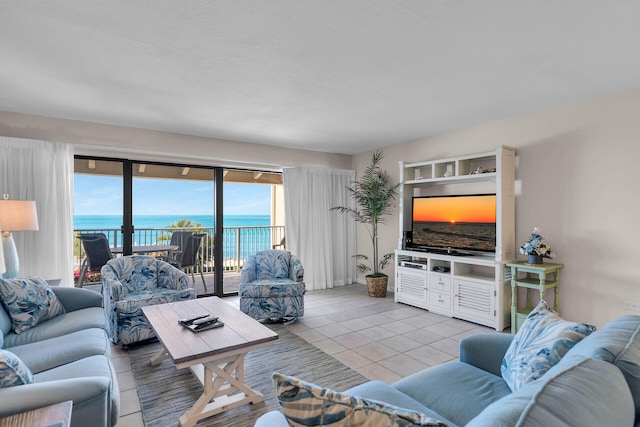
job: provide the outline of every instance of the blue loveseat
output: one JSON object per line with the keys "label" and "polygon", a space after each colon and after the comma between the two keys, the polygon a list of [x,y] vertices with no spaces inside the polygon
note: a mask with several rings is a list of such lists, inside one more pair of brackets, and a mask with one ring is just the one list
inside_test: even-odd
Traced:
{"label": "blue loveseat", "polygon": [[[501,364],[514,336],[510,334],[478,334],[461,339],[459,360],[445,363],[422,371],[389,385],[379,381],[371,381],[347,390],[344,394],[418,412],[450,426],[486,427],[543,426],[618,426],[640,426],[640,316],[626,315],[613,320],[609,324],[580,341],[563,356],[560,361],[539,378],[512,392],[501,376]],[[281,411],[271,411],[257,420],[256,427],[285,427],[289,425]],[[318,425],[303,419],[298,425]]]}
{"label": "blue loveseat", "polygon": [[[5,358],[0,364],[0,368],[11,370],[12,366],[6,367],[6,355],[11,356],[22,368],[27,367],[29,383],[19,385],[7,384],[0,388],[0,418],[65,401],[73,400],[71,427],[95,426],[100,427],[112,427],[117,423],[119,416],[119,392],[115,369],[110,360],[111,345],[106,332],[105,317],[100,294],[87,289],[54,287],[46,292],[52,292],[65,311],[41,322],[18,334],[14,330],[11,317],[5,305],[6,293],[0,305],[0,352]],[[1,374],[2,379],[6,381],[7,376]]]}

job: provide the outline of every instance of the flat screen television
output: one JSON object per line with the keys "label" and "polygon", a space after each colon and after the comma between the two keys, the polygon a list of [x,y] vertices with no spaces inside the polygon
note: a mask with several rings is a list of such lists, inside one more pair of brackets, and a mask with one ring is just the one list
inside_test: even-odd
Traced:
{"label": "flat screen television", "polygon": [[463,251],[495,252],[496,242],[496,194],[480,194],[476,195],[434,196],[414,197],[412,203],[412,242],[410,246],[415,249],[452,252]]}

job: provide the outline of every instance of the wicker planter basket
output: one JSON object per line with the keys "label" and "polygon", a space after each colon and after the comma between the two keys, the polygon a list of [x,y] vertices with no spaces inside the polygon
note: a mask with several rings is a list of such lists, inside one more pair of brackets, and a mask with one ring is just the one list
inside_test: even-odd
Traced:
{"label": "wicker planter basket", "polygon": [[384,297],[386,296],[388,280],[388,276],[384,275],[385,276],[366,276],[366,282],[368,289],[368,295],[371,297]]}

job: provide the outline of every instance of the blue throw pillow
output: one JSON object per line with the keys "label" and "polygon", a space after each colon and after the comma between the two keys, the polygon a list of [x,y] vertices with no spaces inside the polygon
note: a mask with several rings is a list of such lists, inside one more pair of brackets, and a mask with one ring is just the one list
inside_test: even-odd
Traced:
{"label": "blue throw pillow", "polygon": [[534,310],[530,313],[512,341],[503,359],[501,366],[502,377],[510,388],[514,392],[526,384],[539,378],[543,375],[553,366],[577,343],[595,330],[595,326],[581,323],[570,322],[563,319],[545,303],[542,299]]}
{"label": "blue throw pillow", "polygon": [[290,376],[274,373],[273,377],[277,391],[277,395],[281,409],[291,427],[304,427],[329,425],[333,427],[374,426],[392,426],[396,427],[425,426],[446,427],[446,424],[418,412],[346,394],[323,388]]}
{"label": "blue throw pillow", "polygon": [[32,373],[26,365],[14,354],[5,350],[0,350],[0,387],[8,387],[27,384],[32,384],[34,381]]}
{"label": "blue throw pillow", "polygon": [[2,304],[11,318],[12,326],[15,333],[19,334],[33,327],[42,322],[66,312],[58,299],[44,279],[40,278],[27,278],[5,279],[0,278],[0,299]]}

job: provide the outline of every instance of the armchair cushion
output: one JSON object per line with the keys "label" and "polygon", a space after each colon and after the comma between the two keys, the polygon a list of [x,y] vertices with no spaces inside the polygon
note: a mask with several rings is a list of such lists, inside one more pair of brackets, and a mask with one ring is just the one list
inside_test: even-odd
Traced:
{"label": "armchair cushion", "polygon": [[45,321],[65,313],[64,308],[45,280],[40,278],[27,278],[5,279],[0,278],[0,297],[3,305],[10,317],[14,332],[19,334]]}
{"label": "armchair cushion", "polygon": [[5,350],[0,350],[0,387],[9,387],[28,384],[32,384],[34,381],[32,373],[26,365],[13,353]]}
{"label": "armchair cushion", "polygon": [[574,345],[595,330],[595,326],[586,324],[570,322],[563,319],[545,303],[542,299],[537,307],[530,313],[510,344],[504,357],[501,368],[502,376],[512,391],[516,391],[531,381],[537,380],[559,361]]}

